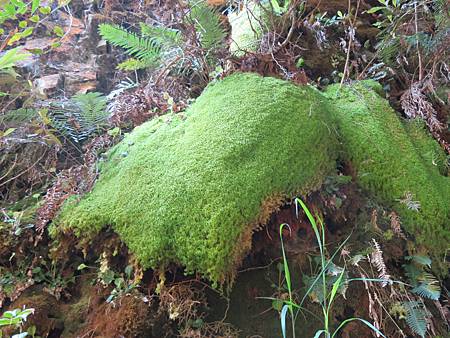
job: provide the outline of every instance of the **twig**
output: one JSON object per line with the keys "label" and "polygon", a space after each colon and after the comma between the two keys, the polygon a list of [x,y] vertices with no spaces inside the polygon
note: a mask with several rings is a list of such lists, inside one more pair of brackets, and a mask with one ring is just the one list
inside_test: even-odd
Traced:
{"label": "twig", "polygon": [[419,81],[422,81],[423,79],[423,72],[422,57],[420,51],[418,37],[418,16],[417,5],[417,1],[415,1],[414,4],[414,14],[415,28],[416,42],[416,46],[418,55],[419,69]]}
{"label": "twig", "polygon": [[352,21],[350,17],[351,13],[351,0],[348,0],[348,11],[350,27],[349,38],[348,42],[346,60],[342,78],[340,84],[340,88],[341,88],[348,75],[349,71],[350,53],[351,51],[355,33],[354,28],[357,19],[359,7],[360,5],[360,0],[357,1],[357,5],[355,15],[353,20]]}
{"label": "twig", "polygon": [[38,163],[43,159],[46,154],[46,151],[38,160],[29,167],[15,176],[4,182],[0,183],[0,186],[2,186],[9,182],[14,180],[16,179],[30,170]]}

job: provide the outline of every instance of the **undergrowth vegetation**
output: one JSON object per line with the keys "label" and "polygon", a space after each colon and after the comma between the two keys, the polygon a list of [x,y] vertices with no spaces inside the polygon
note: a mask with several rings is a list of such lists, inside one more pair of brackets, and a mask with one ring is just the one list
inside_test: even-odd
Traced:
{"label": "undergrowth vegetation", "polygon": [[[406,283],[395,279],[388,272],[383,256],[383,252],[378,242],[372,238],[372,246],[366,249],[364,254],[360,253],[352,255],[348,248],[351,234],[341,243],[337,244],[334,252],[330,252],[330,246],[326,239],[327,231],[321,215],[312,213],[301,199],[296,198],[295,203],[298,217],[299,209],[306,215],[314,234],[318,246],[317,261],[318,267],[317,274],[311,276],[307,275],[302,275],[303,290],[301,298],[296,291],[290,270],[285,248],[283,234],[285,229],[291,230],[289,224],[281,224],[279,230],[282,254],[282,269],[284,276],[282,283],[286,287],[287,295],[283,298],[261,297],[284,305],[279,308],[282,334],[284,338],[288,337],[288,332],[295,338],[297,324],[301,318],[308,318],[308,316],[320,317],[321,328],[315,332],[314,337],[332,338],[339,334],[344,328],[352,322],[359,322],[367,326],[375,336],[387,337],[381,331],[383,324],[379,319],[385,314],[403,336],[400,320],[404,320],[410,331],[424,338],[429,332],[432,315],[425,304],[428,300],[435,301],[435,305],[440,309],[438,301],[441,296],[439,283],[432,274],[427,271],[431,266],[431,258],[421,255],[408,256],[404,259],[409,262],[404,268],[409,279]],[[352,317],[336,322],[332,313],[336,302],[340,301],[345,303],[354,283],[364,284],[369,300],[369,318]],[[306,304],[308,300],[321,306],[319,313],[314,313]],[[288,318],[290,318],[291,325],[290,332],[287,327]],[[368,264],[372,273],[367,268],[364,264]],[[381,312],[377,312],[377,308],[381,308]]]}
{"label": "undergrowth vegetation", "polygon": [[[281,316],[281,335],[324,337],[353,336],[440,337],[449,329],[449,247],[450,197],[449,61],[450,6],[447,0],[257,0],[241,1],[201,0],[126,1],[0,0],[0,244],[0,337],[139,336],[200,338],[280,335],[278,318],[271,309]],[[260,297],[270,293],[271,308],[258,310]],[[279,278],[270,287],[257,277],[263,269],[268,279]],[[309,209],[295,195],[308,200]]]}

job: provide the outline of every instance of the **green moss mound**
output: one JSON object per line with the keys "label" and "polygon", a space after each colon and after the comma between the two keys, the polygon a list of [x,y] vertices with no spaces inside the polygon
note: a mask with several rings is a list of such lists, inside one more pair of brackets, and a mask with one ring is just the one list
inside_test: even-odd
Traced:
{"label": "green moss mound", "polygon": [[214,281],[222,282],[228,279],[250,246],[252,228],[261,220],[261,214],[268,215],[271,200],[300,193],[305,193],[320,186],[323,178],[335,168],[336,142],[329,126],[330,118],[321,93],[310,87],[299,87],[277,79],[260,77],[253,74],[236,74],[208,87],[187,112],[185,120],[170,116],[151,121],[137,128],[109,152],[107,162],[102,165],[100,176],[93,190],[78,202],[73,200],[65,207],[57,222],[76,231],[80,235],[97,231],[110,224],[146,268],[163,267],[172,262],[185,266],[187,272],[198,272]]}
{"label": "green moss mound", "polygon": [[[429,248],[431,252],[440,256],[447,251],[450,238],[450,230],[448,226],[450,219],[450,178],[445,176],[445,155],[437,143],[425,131],[422,124],[417,121],[403,123],[390,106],[386,100],[377,94],[380,90],[379,84],[369,81],[364,81],[348,87],[330,86],[326,93],[335,108],[332,110],[336,119],[343,148],[342,157],[353,166],[359,185],[367,190],[382,203],[398,212],[406,230],[415,236],[418,242]],[[414,202],[418,202],[420,206],[419,210],[413,210]]]}
{"label": "green moss mound", "polygon": [[[279,206],[283,198],[306,193],[318,188],[327,174],[335,169],[337,156],[352,166],[358,184],[381,203],[397,211],[406,230],[412,234],[436,256],[445,254],[450,237],[447,224],[450,220],[450,179],[445,176],[445,156],[437,144],[417,121],[404,123],[380,95],[381,87],[375,82],[366,81],[343,87],[330,86],[324,94],[309,86],[296,86],[284,81],[246,73],[233,75],[208,87],[186,113],[185,117],[169,115],[148,122],[137,128],[109,152],[107,161],[101,164],[99,178],[93,190],[79,200],[75,198],[68,201],[56,222],[64,229],[72,229],[79,235],[96,233],[110,224],[146,268],[163,268],[172,263],[184,266],[187,273],[197,272],[217,283],[229,280],[249,249],[253,229],[266,221],[270,213]],[[411,210],[412,202],[420,202],[420,210]],[[405,198],[410,194],[409,206]]]}

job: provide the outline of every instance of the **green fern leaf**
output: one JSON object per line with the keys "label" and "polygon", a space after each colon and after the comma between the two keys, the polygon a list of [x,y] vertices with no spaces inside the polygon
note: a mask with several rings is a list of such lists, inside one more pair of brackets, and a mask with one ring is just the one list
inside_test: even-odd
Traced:
{"label": "green fern leaf", "polygon": [[423,283],[422,283],[417,286],[411,290],[414,293],[424,298],[428,298],[434,300],[438,300],[440,297],[441,291],[439,285]]}
{"label": "green fern leaf", "polygon": [[207,50],[217,48],[225,37],[226,33],[222,25],[219,14],[216,10],[212,8],[204,1],[193,3],[191,3],[190,13],[188,17],[188,22],[194,25],[196,30],[200,37],[201,47]]}
{"label": "green fern leaf", "polygon": [[140,22],[141,33],[142,37],[146,38],[150,38],[157,44],[161,46],[168,47],[178,47],[183,43],[182,38],[180,33],[178,30],[165,27],[161,26],[150,26]]}
{"label": "green fern leaf", "polygon": [[99,33],[102,37],[104,39],[113,45],[121,47],[125,49],[127,53],[134,56],[141,61],[144,61],[148,63],[157,63],[161,55],[161,47],[155,39],[139,37],[136,33],[130,32],[121,27],[108,24],[99,24]]}
{"label": "green fern leaf", "polygon": [[53,104],[49,110],[49,114],[53,128],[57,129],[61,135],[77,143],[79,143],[85,140],[105,126],[107,122],[108,113],[106,109],[106,98],[100,93],[93,93],[81,94],[73,96],[68,102],[61,103],[57,105]]}
{"label": "green fern leaf", "polygon": [[432,260],[427,256],[425,255],[413,255],[411,256],[406,256],[405,258],[406,260],[410,260],[415,263],[425,266],[431,267]]}
{"label": "green fern leaf", "polygon": [[37,114],[37,109],[31,108],[21,108],[13,110],[7,111],[4,115],[0,116],[0,125],[5,124],[19,124],[27,122],[33,119]]}
{"label": "green fern leaf", "polygon": [[380,54],[381,59],[383,60],[385,64],[392,65],[395,61],[395,57],[397,56],[401,46],[400,45],[400,39],[397,37],[393,38],[389,38],[388,40],[382,41],[378,44],[376,48],[377,48]]}
{"label": "green fern leaf", "polygon": [[106,108],[106,99],[101,93],[95,92],[84,94],[76,95],[72,97],[72,101],[77,104],[80,109],[80,118],[79,122],[83,133],[87,137],[94,132],[106,124],[106,120],[108,115]]}
{"label": "green fern leaf", "polygon": [[403,302],[402,305],[406,311],[406,321],[410,329],[415,333],[424,338],[427,331],[427,321],[429,316],[424,306],[421,302],[413,301],[409,301],[407,302]]}

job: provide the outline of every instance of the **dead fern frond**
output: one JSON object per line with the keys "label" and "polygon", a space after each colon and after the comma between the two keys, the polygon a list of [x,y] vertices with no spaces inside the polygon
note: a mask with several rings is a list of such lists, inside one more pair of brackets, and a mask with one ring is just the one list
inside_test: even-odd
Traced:
{"label": "dead fern frond", "polygon": [[391,212],[389,215],[390,222],[390,226],[393,232],[396,236],[405,240],[406,240],[406,237],[404,233],[401,228],[400,218],[399,217],[395,212]]}
{"label": "dead fern frond", "polygon": [[400,99],[401,105],[407,118],[420,118],[424,120],[431,132],[438,132],[444,130],[444,125],[438,120],[436,111],[425,94],[428,89],[432,87],[431,79],[427,79],[424,81],[419,81],[412,84],[409,89],[404,92]]}
{"label": "dead fern frond", "polygon": [[387,272],[387,270],[383,257],[383,253],[380,246],[376,240],[372,239],[373,252],[370,255],[370,263],[375,266],[378,272],[378,278],[384,281],[381,282],[382,287],[384,287],[388,284],[392,284],[391,277]]}

